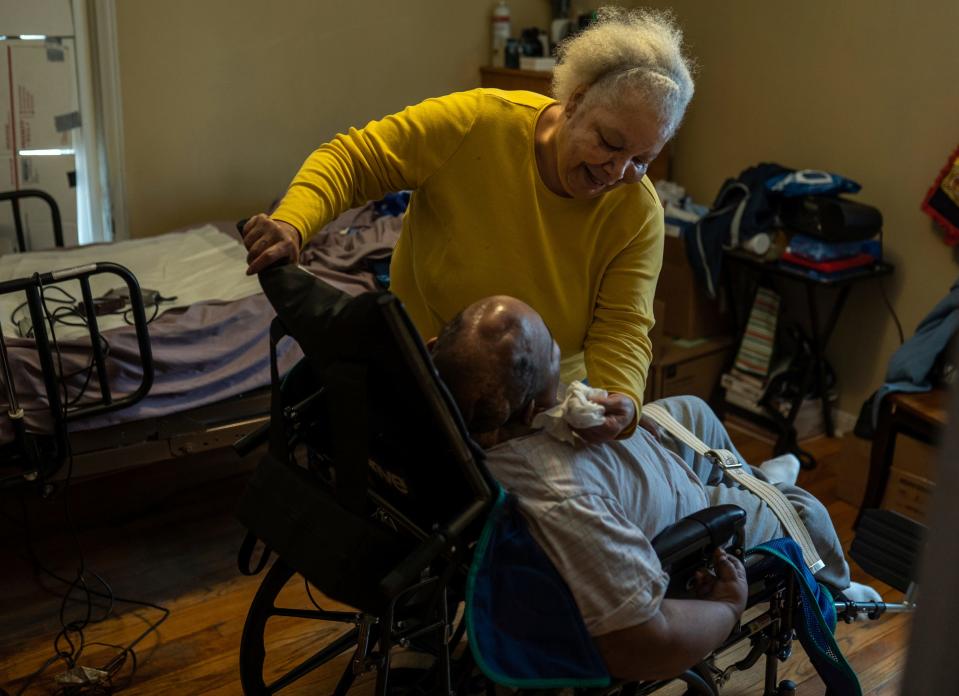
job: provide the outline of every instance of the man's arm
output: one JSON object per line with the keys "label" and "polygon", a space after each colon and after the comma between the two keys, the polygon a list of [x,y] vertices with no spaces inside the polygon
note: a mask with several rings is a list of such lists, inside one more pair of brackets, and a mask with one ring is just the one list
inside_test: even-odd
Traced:
{"label": "man's arm", "polygon": [[[570,589],[586,626],[612,675],[623,679],[638,680],[676,677],[715,649],[726,639],[745,607],[747,590],[744,567],[737,559],[718,549],[713,558],[714,575],[702,570],[695,578],[697,600],[664,599],[668,579],[649,540],[623,509],[619,501],[611,497],[587,494],[568,498],[544,511],[531,504],[527,518],[532,533]],[[550,461],[567,449],[550,447],[536,454]],[[542,466],[537,459],[527,461],[526,466]]]}
{"label": "man's arm", "polygon": [[699,575],[698,584],[702,599],[664,599],[657,613],[644,623],[599,636],[593,637],[609,671],[615,677],[628,680],[651,680],[675,677],[691,667],[721,645],[733,629],[745,608],[747,591],[744,567],[738,560],[718,549],[714,558],[716,578]]}

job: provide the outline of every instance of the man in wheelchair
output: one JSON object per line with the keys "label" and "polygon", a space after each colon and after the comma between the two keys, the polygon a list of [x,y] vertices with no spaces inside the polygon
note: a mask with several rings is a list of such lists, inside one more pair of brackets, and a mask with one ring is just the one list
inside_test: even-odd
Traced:
{"label": "man in wheelchair", "polygon": [[[516,499],[534,537],[566,583],[611,675],[625,680],[667,679],[689,668],[722,644],[743,614],[747,596],[746,575],[740,560],[721,550],[715,551],[712,573],[700,572],[695,582],[698,599],[664,598],[669,580],[650,541],[666,527],[695,512],[715,505],[734,504],[746,510],[746,548],[787,535],[779,518],[761,498],[727,478],[719,467],[650,423],[642,422],[630,436],[607,444],[569,444],[531,426],[535,415],[556,405],[559,382],[559,350],[543,320],[532,308],[510,297],[492,297],[468,306],[429,344],[435,366],[460,409],[473,438],[487,449],[486,465],[493,475]],[[809,493],[793,485],[777,484],[803,521],[825,565],[815,578],[852,601],[880,600],[874,589],[851,582],[840,542],[825,507]],[[691,396],[657,402],[710,447],[736,452],[726,430],[704,402]]]}
{"label": "man in wheelchair", "polygon": [[[395,693],[391,654],[408,647],[435,658],[408,693],[475,693],[476,668],[496,684],[524,690],[574,687],[622,696],[652,693],[676,677],[694,693],[714,696],[734,671],[747,670],[765,655],[765,695],[787,696],[796,690],[788,679],[778,684],[777,663],[787,658],[797,635],[820,676],[837,693],[861,693],[831,634],[837,618],[913,609],[911,598],[899,605],[879,602],[873,589],[854,585],[827,512],[815,498],[793,485],[760,483],[765,469],[749,470],[718,420],[697,398],[669,399],[645,405],[640,427],[627,437],[606,444],[568,444],[530,426],[557,401],[558,350],[540,316],[514,298],[492,297],[464,309],[431,344],[432,359],[395,296],[371,292],[352,299],[295,266],[262,273],[260,281],[278,316],[271,330],[272,391],[270,424],[235,445],[241,455],[270,440],[237,510],[249,532],[238,554],[240,571],[251,575],[265,568],[270,552],[252,564],[256,539],[277,555],[251,603],[241,639],[240,668],[244,694],[271,694],[353,651],[333,694],[345,695],[357,677],[375,670],[377,695]],[[922,533],[886,510],[864,521],[851,550],[865,570],[906,592]],[[276,618],[339,623],[346,631],[304,660],[286,654],[289,641],[268,642],[268,625]],[[311,595],[308,609],[281,598],[296,575],[351,611],[323,609]],[[278,375],[277,344],[291,335],[304,351],[305,359],[285,377]],[[748,655],[720,669],[712,655],[748,642]],[[847,595],[834,602],[815,580]],[[696,573],[710,559],[712,571]]]}

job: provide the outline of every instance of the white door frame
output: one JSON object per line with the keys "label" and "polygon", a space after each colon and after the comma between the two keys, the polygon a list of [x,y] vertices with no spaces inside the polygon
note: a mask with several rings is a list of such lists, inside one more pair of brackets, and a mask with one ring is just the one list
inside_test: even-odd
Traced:
{"label": "white door frame", "polygon": [[74,15],[81,121],[84,135],[82,153],[77,151],[78,167],[83,167],[86,174],[87,189],[85,199],[89,205],[89,219],[92,238],[82,242],[107,242],[129,238],[126,209],[123,145],[122,108],[118,59],[115,0],[70,0]]}

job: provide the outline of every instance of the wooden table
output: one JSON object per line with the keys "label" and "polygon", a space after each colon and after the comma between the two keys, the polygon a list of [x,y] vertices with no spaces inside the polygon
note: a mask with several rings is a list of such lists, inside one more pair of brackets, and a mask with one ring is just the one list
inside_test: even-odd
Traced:
{"label": "wooden table", "polygon": [[[724,273],[736,330],[740,335],[745,332],[753,297],[762,280],[781,280],[801,287],[805,291],[806,309],[811,334],[808,338],[811,355],[798,384],[798,388],[786,416],[780,414],[772,408],[767,408],[769,421],[779,433],[773,452],[777,455],[790,452],[798,457],[805,469],[815,468],[815,459],[798,445],[795,422],[803,402],[812,387],[820,400],[825,433],[829,437],[835,436],[831,405],[827,393],[827,364],[825,353],[830,338],[836,326],[851,289],[857,284],[889,275],[894,271],[894,265],[881,261],[834,278],[821,276],[783,262],[767,262],[743,250],[724,251],[724,260],[728,263]],[[744,295],[736,291],[736,283],[747,286],[749,305],[741,306],[735,299]],[[825,293],[831,301],[828,314],[822,317],[819,297]],[[724,408],[748,418],[752,417],[749,412],[727,404]]]}
{"label": "wooden table", "polygon": [[879,507],[885,491],[895,451],[896,438],[900,433],[929,444],[936,444],[947,423],[947,390],[935,389],[928,392],[908,394],[898,393],[887,396],[881,405],[870,457],[870,469],[862,504],[856,523],[857,527],[864,510]]}

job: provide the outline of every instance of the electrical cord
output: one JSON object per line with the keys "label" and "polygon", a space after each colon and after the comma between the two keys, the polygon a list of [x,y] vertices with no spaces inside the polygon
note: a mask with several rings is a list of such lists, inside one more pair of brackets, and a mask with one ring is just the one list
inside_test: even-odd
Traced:
{"label": "electrical cord", "polygon": [[[74,296],[59,286],[50,286],[46,289],[60,291],[68,299],[49,298],[44,295],[44,301],[60,304],[52,313],[44,306],[48,322],[74,327],[87,327],[88,323],[84,312],[79,309],[81,305]],[[178,300],[177,296],[166,297],[157,292],[152,303],[152,313],[145,322],[150,325],[158,316],[161,303],[172,302]],[[126,324],[131,326],[135,324],[132,314],[132,307],[121,307],[117,309],[98,313],[97,316],[121,316]],[[16,306],[11,312],[10,321],[14,326],[18,326],[18,315],[29,303],[25,301]],[[26,338],[34,337],[32,325],[21,337]],[[79,321],[69,321],[64,317],[75,318]]]}
{"label": "electrical cord", "polygon": [[[41,302],[52,335],[56,324],[73,327],[88,327],[88,321],[85,313],[79,310],[80,305],[74,295],[57,285],[41,286]],[[74,398],[69,398],[65,387],[65,406],[70,407],[78,405],[87,393],[96,365],[95,357],[91,354],[89,362],[85,367],[67,374],[62,373],[62,359],[60,365],[60,379],[63,384],[77,376],[83,374],[83,382]],[[161,303],[175,301],[177,296],[166,297],[157,292],[152,303],[152,313],[145,322],[150,325],[158,316]],[[122,308],[102,313],[98,316],[121,316],[126,324],[131,325],[135,323],[132,317],[132,307]],[[13,325],[18,326],[17,316],[29,303],[23,302],[12,310],[10,320]],[[104,335],[98,333],[104,359],[110,355],[110,344]],[[46,410],[45,407],[24,408],[24,412],[37,412]],[[49,297],[46,292],[55,290],[64,297]],[[32,326],[23,337],[31,338],[34,334]],[[52,310],[47,306],[47,302],[61,305]]]}
{"label": "electrical cord", "polygon": [[886,289],[881,276],[878,280],[881,296],[895,323],[898,333],[900,345],[904,344],[904,334],[902,326],[898,317],[888,297]]}
{"label": "electrical cord", "polygon": [[[83,383],[78,389],[77,394],[72,398],[66,398],[64,403],[68,408],[78,405],[86,394],[96,366],[96,360],[92,353],[86,366],[69,373],[60,373],[58,376],[64,388],[64,394],[68,397],[69,386],[68,381],[82,374],[84,375]],[[111,348],[109,341],[102,334],[98,336],[101,343],[101,350],[104,360],[109,357]],[[24,412],[37,412],[49,410],[45,405],[37,407],[24,408]],[[61,361],[59,369],[63,370]]]}
{"label": "electrical cord", "polygon": [[[59,660],[63,661],[69,671],[77,667],[84,650],[92,644],[116,648],[119,652],[99,669],[104,675],[93,682],[62,685],[58,692],[65,695],[112,694],[116,688],[114,681],[129,661],[131,667],[125,686],[132,682],[137,666],[135,647],[169,617],[171,610],[151,602],[117,596],[109,585],[99,574],[88,568],[70,505],[70,486],[74,466],[72,449],[67,436],[65,444],[68,465],[62,493],[64,519],[78,555],[78,567],[72,580],[62,577],[39,562],[34,549],[25,504],[21,501],[23,508],[24,537],[28,545],[28,554],[35,569],[66,585],[68,590],[62,596],[58,617],[62,628],[53,639],[54,655],[28,677],[17,692],[17,696],[21,696],[37,679]],[[132,641],[125,646],[103,643],[86,643],[84,631],[89,625],[104,621],[112,615],[116,602],[152,608],[162,612],[162,616],[153,622]],[[46,304],[45,289],[39,281],[39,276],[35,276],[40,287],[43,308],[51,330],[51,341],[56,353],[63,392],[63,416],[65,422],[67,405],[69,401],[66,384],[62,377],[64,373],[62,357],[51,315]],[[67,621],[68,603],[78,601],[86,607],[81,618]],[[94,616],[94,596],[108,601],[101,616]],[[88,575],[105,590],[99,591],[88,584]],[[74,593],[80,590],[80,599],[74,601]]]}

